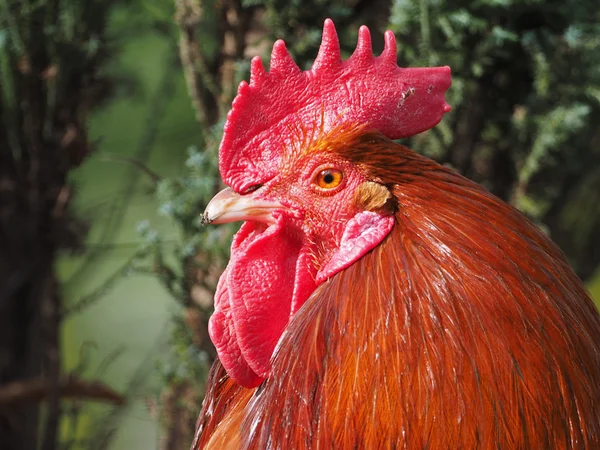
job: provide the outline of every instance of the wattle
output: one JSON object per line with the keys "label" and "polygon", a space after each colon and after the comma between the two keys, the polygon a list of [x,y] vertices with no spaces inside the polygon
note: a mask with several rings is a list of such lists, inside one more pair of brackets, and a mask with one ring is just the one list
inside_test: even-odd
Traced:
{"label": "wattle", "polygon": [[292,317],[314,291],[318,285],[353,263],[380,243],[390,232],[395,222],[393,216],[366,211],[357,214],[347,222],[337,247],[323,256],[323,266],[315,267],[312,246],[315,239],[307,239],[301,230],[280,216],[275,224],[268,226],[254,222],[245,222],[233,239],[230,262],[220,279],[215,298],[215,311],[209,323],[209,334],[217,350],[220,359],[229,376],[239,384],[248,387],[258,386],[269,374],[271,367],[271,358],[278,342]]}
{"label": "wattle", "polygon": [[215,311],[209,323],[209,333],[223,365],[231,378],[243,386],[252,387],[259,385],[270,372],[270,360],[277,343],[295,310],[310,296],[316,286],[305,257],[302,252],[304,243],[301,234],[284,225],[285,220],[280,218],[277,223],[268,227],[254,222],[245,222],[234,238],[232,245],[230,262],[220,279],[215,298]]}

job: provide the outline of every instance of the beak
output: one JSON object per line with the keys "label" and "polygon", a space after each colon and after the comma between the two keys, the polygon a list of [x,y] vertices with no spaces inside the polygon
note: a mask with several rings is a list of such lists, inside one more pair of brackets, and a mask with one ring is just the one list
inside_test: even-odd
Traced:
{"label": "beak", "polygon": [[214,196],[208,204],[204,213],[201,218],[201,224],[220,224],[238,221],[255,221],[273,224],[275,220],[272,213],[277,210],[286,209],[280,202],[257,199],[248,194],[243,196],[234,192],[231,188],[226,188]]}

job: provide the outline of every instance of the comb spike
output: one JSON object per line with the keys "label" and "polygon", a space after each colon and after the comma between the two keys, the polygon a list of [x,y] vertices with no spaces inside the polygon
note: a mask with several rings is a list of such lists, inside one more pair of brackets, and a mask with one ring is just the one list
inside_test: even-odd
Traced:
{"label": "comb spike", "polygon": [[313,70],[330,67],[334,67],[341,64],[341,56],[339,39],[333,21],[329,18],[325,20],[323,30],[322,39],[318,53],[312,66]]}
{"label": "comb spike", "polygon": [[266,74],[261,58],[258,55],[251,60],[250,85],[259,87],[257,86],[263,81]]}
{"label": "comb spike", "polygon": [[246,94],[249,90],[249,86],[247,82],[244,80],[242,80],[239,84],[237,93],[241,96],[246,95]]}
{"label": "comb spike", "polygon": [[373,55],[369,29],[363,26],[359,29],[357,46],[351,58],[342,62],[338,37],[332,21],[325,20],[321,47],[312,69],[303,72],[294,62],[283,41],[279,40],[273,46],[270,72],[266,73],[259,59],[252,60],[250,84],[241,82],[227,118],[219,153],[219,167],[225,183],[238,190],[251,183],[262,184],[278,175],[283,157],[291,148],[306,145],[340,125],[362,126],[378,131],[390,139],[397,139],[417,134],[435,126],[450,109],[443,96],[451,84],[450,68],[446,67],[418,68],[399,68],[396,62],[396,41],[392,31],[385,32],[385,48],[378,58]]}
{"label": "comb spike", "polygon": [[396,65],[397,57],[397,46],[396,39],[394,34],[391,30],[387,30],[384,35],[384,48],[381,55],[384,61],[389,61]]}
{"label": "comb spike", "polygon": [[273,46],[271,58],[270,72],[285,75],[291,75],[297,73],[301,73],[301,71],[289,53],[283,40],[277,40]]}
{"label": "comb spike", "polygon": [[370,60],[374,58],[372,51],[372,45],[370,33],[369,29],[364,25],[359,28],[358,37],[356,48],[354,52],[351,57],[352,60],[356,58],[362,61],[368,62]]}

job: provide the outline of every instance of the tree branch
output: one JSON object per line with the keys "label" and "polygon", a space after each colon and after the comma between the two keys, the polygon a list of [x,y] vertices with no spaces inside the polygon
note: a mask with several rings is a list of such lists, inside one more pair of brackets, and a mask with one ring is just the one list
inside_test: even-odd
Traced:
{"label": "tree branch", "polygon": [[113,154],[107,153],[103,153],[99,160],[110,162],[120,162],[128,164],[140,170],[149,177],[155,186],[159,182],[162,180],[162,176],[152,170],[143,162],[135,158]]}
{"label": "tree branch", "polygon": [[190,97],[196,113],[196,118],[203,126],[209,127],[218,121],[217,100],[220,94],[220,88],[215,74],[211,72],[206,58],[198,42],[196,31],[197,27],[201,20],[203,12],[199,2],[191,0],[178,0],[175,2],[176,10],[174,19],[180,30],[179,50]]}
{"label": "tree branch", "polygon": [[[71,375],[61,378],[57,386],[59,397],[66,398],[102,402],[117,405],[121,405],[125,404],[125,398],[100,381],[86,381]],[[0,408],[12,407],[19,403],[32,402],[40,402],[48,399],[54,387],[52,380],[42,379],[31,379],[23,381],[16,381],[0,386]]]}

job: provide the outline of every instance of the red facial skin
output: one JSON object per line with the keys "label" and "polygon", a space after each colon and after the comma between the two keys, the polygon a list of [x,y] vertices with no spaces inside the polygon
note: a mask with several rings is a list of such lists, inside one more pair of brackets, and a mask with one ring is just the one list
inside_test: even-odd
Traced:
{"label": "red facial skin", "polygon": [[[393,216],[364,210],[356,202],[356,190],[365,180],[364,176],[350,163],[329,152],[305,152],[288,159],[278,175],[260,187],[244,195],[243,201],[252,204],[276,203],[282,205],[259,221],[250,220],[243,224],[233,241],[230,263],[220,280],[215,301],[215,312],[210,321],[209,332],[219,354],[220,359],[230,376],[243,386],[255,387],[269,375],[273,351],[290,320],[319,284],[354,262],[382,241],[393,227]],[[333,187],[320,187],[318,180],[319,174],[326,170],[341,173],[341,182]],[[253,219],[251,211],[247,218]]]}

